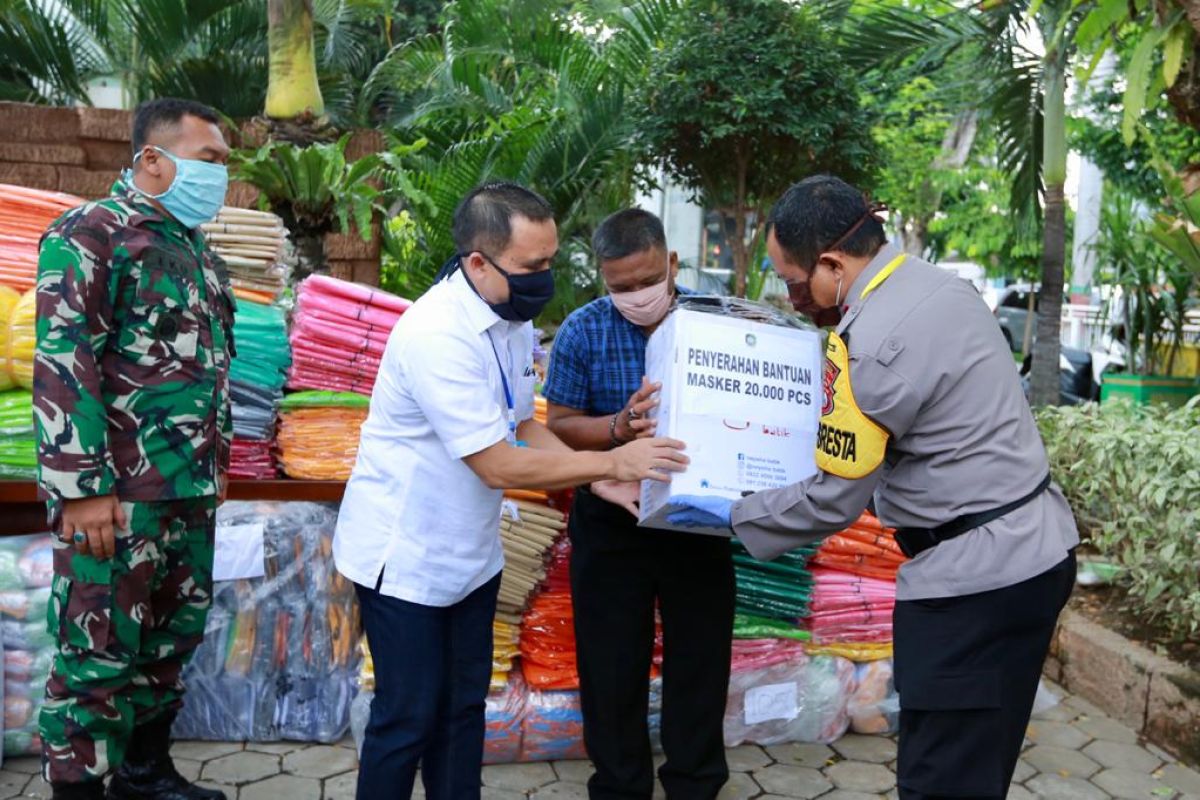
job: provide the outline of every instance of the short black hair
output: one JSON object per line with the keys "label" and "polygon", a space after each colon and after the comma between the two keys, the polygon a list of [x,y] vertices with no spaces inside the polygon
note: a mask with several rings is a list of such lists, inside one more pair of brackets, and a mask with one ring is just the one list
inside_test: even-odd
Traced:
{"label": "short black hair", "polygon": [[653,249],[666,249],[666,240],[664,227],[660,219],[651,212],[637,208],[629,208],[614,213],[601,222],[594,232],[592,239],[592,247],[596,258],[602,262],[624,258],[630,255]]}
{"label": "short black hair", "polygon": [[185,116],[193,116],[213,124],[220,124],[220,117],[211,107],[195,101],[176,98],[160,98],[143,102],[138,105],[134,113],[132,136],[132,147],[135,155],[144,147],[152,134],[164,128],[177,126]]}
{"label": "short black hair", "polygon": [[499,181],[480,185],[467,194],[456,208],[453,219],[452,234],[457,252],[462,255],[479,250],[488,251],[491,256],[508,248],[511,237],[511,218],[521,216],[537,223],[553,219],[553,209],[541,195],[515,182]]}
{"label": "short black hair", "polygon": [[[767,227],[773,231],[780,246],[797,265],[807,271],[812,269],[821,253],[825,252],[848,232],[872,210],[863,192],[833,175],[817,175],[805,179],[791,186],[770,210]],[[838,246],[838,250],[852,256],[873,256],[887,241],[882,223],[871,215],[857,230]]]}

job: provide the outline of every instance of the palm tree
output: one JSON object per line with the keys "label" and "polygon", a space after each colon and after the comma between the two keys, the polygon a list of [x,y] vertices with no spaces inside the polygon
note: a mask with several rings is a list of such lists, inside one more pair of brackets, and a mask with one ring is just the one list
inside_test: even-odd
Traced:
{"label": "palm tree", "polygon": [[[1040,304],[1032,376],[1034,404],[1055,406],[1059,398],[1060,321],[1064,279],[1065,230],[1066,124],[1065,92],[1073,32],[1078,20],[1080,4],[1067,0],[1034,0],[1027,2],[991,0],[968,9],[951,8],[944,14],[930,14],[899,8],[885,8],[868,16],[851,39],[851,52],[863,65],[901,65],[940,76],[975,100],[969,110],[978,110],[997,135],[1000,166],[1011,179],[1010,201],[1021,236],[1032,237],[1041,229],[1042,257]],[[1028,43],[1041,37],[1045,52],[1035,52]]]}
{"label": "palm tree", "polygon": [[303,146],[330,138],[332,130],[325,115],[325,107],[318,79],[314,35],[313,0],[267,0],[269,77],[264,111],[271,125],[271,138]]}
{"label": "palm tree", "polygon": [[181,96],[200,100],[233,117],[250,116],[260,110],[266,85],[265,21],[259,3],[246,0],[212,0],[202,3],[186,3],[175,0],[57,0],[53,4],[33,0],[17,0],[0,6],[0,51],[6,54],[0,70],[0,98],[18,101],[57,104],[90,104],[89,85],[102,77],[120,82],[129,105],[154,96]]}
{"label": "palm tree", "polygon": [[448,223],[454,206],[469,189],[490,177],[517,180],[541,192],[554,207],[565,252],[556,271],[561,281],[558,300],[569,304],[577,292],[591,290],[595,280],[576,266],[586,262],[586,239],[591,221],[631,201],[635,166],[629,145],[632,131],[625,109],[629,85],[645,64],[644,52],[669,14],[670,0],[644,0],[616,18],[585,18],[569,14],[560,0],[493,0],[450,5],[445,30],[397,46],[373,71],[360,100],[366,106],[380,109],[400,140],[428,143],[411,160],[418,187],[431,198],[435,211],[412,214],[420,247],[404,249],[403,274],[393,277],[406,292],[415,294],[426,288],[443,260],[454,252]]}

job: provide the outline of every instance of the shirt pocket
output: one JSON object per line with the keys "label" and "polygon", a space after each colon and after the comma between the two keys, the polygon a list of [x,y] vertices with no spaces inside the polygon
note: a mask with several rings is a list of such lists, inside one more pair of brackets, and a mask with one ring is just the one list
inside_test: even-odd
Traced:
{"label": "shirt pocket", "polygon": [[144,366],[154,366],[171,361],[195,361],[198,356],[201,320],[194,310],[198,299],[197,272],[182,258],[156,249],[147,253],[140,263],[133,298],[116,333],[116,350],[127,359]]}
{"label": "shirt pocket", "polygon": [[514,410],[518,421],[533,417],[534,411],[534,395],[537,379],[536,375],[518,377],[515,383]]}

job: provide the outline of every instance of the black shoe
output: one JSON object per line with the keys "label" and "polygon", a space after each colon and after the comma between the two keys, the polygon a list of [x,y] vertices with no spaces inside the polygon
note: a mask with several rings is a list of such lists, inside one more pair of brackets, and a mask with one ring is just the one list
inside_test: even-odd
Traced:
{"label": "black shoe", "polygon": [[190,783],[177,772],[169,757],[142,764],[124,762],[114,773],[107,790],[107,800],[226,800],[226,795],[222,792],[201,787]]}
{"label": "black shoe", "polygon": [[98,779],[79,783],[60,783],[56,782],[51,784],[52,792],[52,800],[105,800],[105,791],[103,782]]}

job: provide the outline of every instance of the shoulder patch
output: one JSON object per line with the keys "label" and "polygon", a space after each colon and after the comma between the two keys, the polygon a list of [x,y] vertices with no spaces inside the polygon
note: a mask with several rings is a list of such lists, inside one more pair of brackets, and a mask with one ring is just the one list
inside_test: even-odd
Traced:
{"label": "shoulder patch", "polygon": [[[858,408],[851,385],[848,350],[842,338],[835,333],[829,333],[823,375],[823,387],[824,395],[817,441],[817,464],[823,471],[848,479],[862,478],[874,471],[883,461],[889,436],[887,431],[869,418]],[[885,341],[884,352],[889,348]]]}

